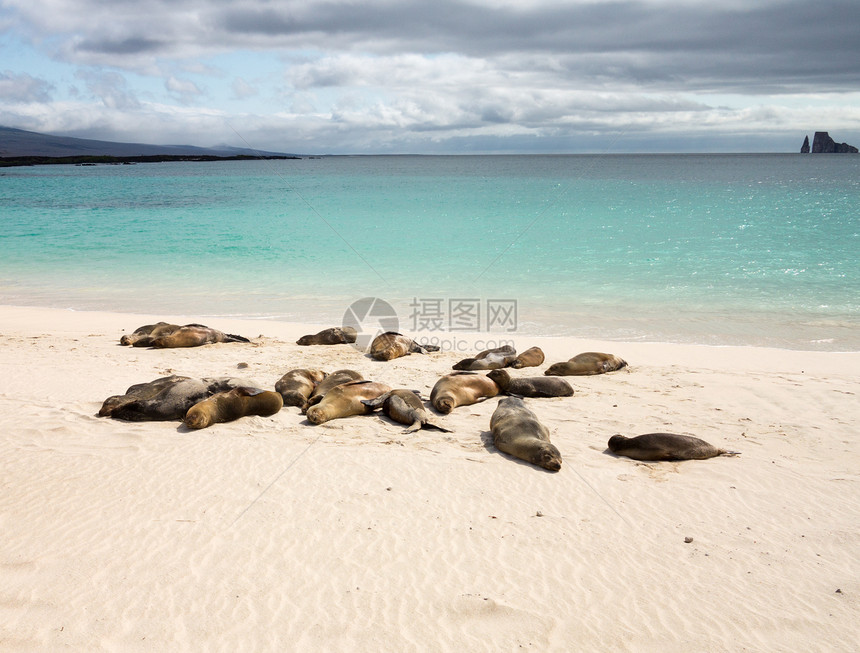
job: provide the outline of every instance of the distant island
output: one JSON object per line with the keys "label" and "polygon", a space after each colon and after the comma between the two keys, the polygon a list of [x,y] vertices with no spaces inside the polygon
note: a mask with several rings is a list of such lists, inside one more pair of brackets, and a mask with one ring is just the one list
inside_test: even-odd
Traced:
{"label": "distant island", "polygon": [[208,148],[185,145],[154,145],[134,143],[122,143],[57,136],[0,126],[0,167],[58,164],[92,165],[103,164],[126,164],[180,161],[209,161],[291,159],[304,158],[300,155],[257,151],[250,148],[239,148],[228,146],[219,146]]}
{"label": "distant island", "polygon": [[808,136],[805,137],[800,152],[805,153],[858,153],[858,148],[844,143],[837,143],[830,137],[828,132],[815,132],[811,150]]}

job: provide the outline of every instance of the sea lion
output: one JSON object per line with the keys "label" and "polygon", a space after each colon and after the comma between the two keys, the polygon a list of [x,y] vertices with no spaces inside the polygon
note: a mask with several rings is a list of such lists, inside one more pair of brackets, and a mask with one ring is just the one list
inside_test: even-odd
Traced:
{"label": "sea lion", "polygon": [[416,431],[422,428],[433,429],[445,432],[451,432],[450,430],[437,425],[429,421],[429,417],[421,400],[418,391],[403,389],[394,389],[372,400],[362,400],[362,402],[372,410],[382,407],[384,413],[393,420],[410,426],[403,432],[408,433]]}
{"label": "sea lion", "polygon": [[534,346],[519,354],[516,358],[510,365],[510,367],[517,369],[525,367],[537,367],[544,363],[545,357],[544,353],[539,347]]}
{"label": "sea lion", "polygon": [[198,324],[185,325],[170,333],[152,338],[150,345],[155,348],[171,348],[194,347],[213,343],[236,342],[251,342],[248,338],[232,334],[226,334],[218,330]]}
{"label": "sea lion", "polygon": [[547,375],[556,375],[560,376],[575,375],[595,375],[618,370],[626,366],[627,362],[615,355],[597,352],[586,352],[577,355],[566,362],[560,362],[552,365],[543,373]]}
{"label": "sea lion", "polygon": [[327,376],[319,383],[316,386],[303,407],[302,413],[306,411],[308,407],[321,401],[325,394],[335,387],[342,384],[355,381],[361,381],[365,379],[359,372],[346,369],[338,370]]}
{"label": "sea lion", "polygon": [[453,365],[453,369],[458,370],[489,370],[502,368],[507,366],[515,361],[517,357],[516,351],[511,345],[506,345],[494,349],[482,351],[473,358],[464,359]]}
{"label": "sea lion", "polygon": [[270,416],[280,411],[284,404],[281,393],[243,386],[223,392],[219,392],[193,405],[187,412],[184,418],[184,422],[187,427],[194,429],[202,429],[216,423],[230,422],[249,415]]}
{"label": "sea lion", "polygon": [[284,405],[300,407],[304,406],[317,385],[326,377],[326,373],[319,370],[302,368],[289,371],[276,383],[275,390],[281,394],[284,401]]}
{"label": "sea lion", "polygon": [[139,327],[131,334],[123,334],[120,339],[120,344],[124,346],[147,347],[151,346],[151,342],[154,338],[171,333],[180,328],[179,325],[171,324],[161,321],[155,324],[146,325]]}
{"label": "sea lion", "polygon": [[331,345],[355,343],[357,338],[357,332],[355,328],[348,326],[325,329],[315,334],[303,336],[296,341],[297,345],[305,346],[314,345]]}
{"label": "sea lion", "polygon": [[551,443],[548,429],[540,423],[536,415],[526,407],[522,399],[515,397],[501,398],[490,420],[490,428],[492,433],[494,445],[501,451],[551,471],[557,471],[561,468],[562,460],[559,450]]}
{"label": "sea lion", "polygon": [[333,419],[371,413],[371,409],[362,402],[362,400],[374,399],[392,389],[386,384],[365,380],[341,384],[333,388],[325,394],[321,401],[309,407],[306,414],[308,421],[314,424],[320,424]]}
{"label": "sea lion", "polygon": [[104,401],[98,416],[130,421],[181,420],[193,405],[219,392],[227,391],[235,387],[251,385],[245,380],[229,378],[207,378],[199,379],[182,376],[173,375],[129,387],[125,394],[110,397]]}
{"label": "sea lion", "polygon": [[613,435],[608,442],[608,448],[615,454],[643,461],[677,461],[693,459],[706,459],[722,455],[734,456],[740,453],[717,448],[697,437],[670,433],[649,433],[629,438],[619,434]]}
{"label": "sea lion", "polygon": [[503,393],[525,397],[564,397],[574,395],[574,390],[565,379],[553,377],[532,377],[520,378],[512,377],[508,371],[503,369],[489,371],[487,376],[495,382]]}
{"label": "sea lion", "polygon": [[418,353],[425,354],[430,352],[439,351],[440,347],[432,345],[420,345],[409,337],[396,332],[385,332],[375,337],[370,346],[370,354],[374,359],[382,361],[387,361],[413,353]]}
{"label": "sea lion", "polygon": [[476,403],[482,399],[496,396],[499,392],[499,388],[493,380],[484,375],[468,371],[460,371],[443,376],[435,384],[431,391],[430,402],[439,413],[448,414],[457,406],[470,405]]}

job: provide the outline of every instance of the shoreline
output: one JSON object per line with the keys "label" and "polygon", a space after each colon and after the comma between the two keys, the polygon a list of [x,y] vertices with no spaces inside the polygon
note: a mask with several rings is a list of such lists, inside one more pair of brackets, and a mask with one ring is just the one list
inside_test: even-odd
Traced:
{"label": "shoreline", "polygon": [[[551,363],[593,348],[621,355],[630,366],[613,374],[569,378],[574,397],[525,400],[546,426],[564,459],[561,471],[552,474],[497,452],[488,433],[495,398],[435,418],[453,431],[412,433],[376,414],[311,425],[289,406],[272,417],[251,417],[193,432],[174,422],[129,423],[94,416],[104,399],[133,385],[173,373],[191,376],[240,376],[267,388],[294,367],[356,368],[364,377],[428,394],[435,380],[472,351],[413,355],[382,364],[348,346],[298,347],[295,338],[329,326],[269,321],[0,306],[0,529],[0,567],[4,574],[0,650],[93,649],[395,650],[662,650],[850,650],[857,636],[856,611],[860,603],[860,537],[855,526],[859,492],[860,354],[727,346],[611,342],[578,338],[514,336],[518,351],[539,344],[547,355],[543,366],[515,371],[518,376],[538,376]],[[736,458],[642,464],[605,452],[610,435],[678,431],[742,453]],[[187,349],[156,350],[121,347],[119,336],[156,320],[203,323],[253,340]],[[461,334],[466,343],[488,334]]]}

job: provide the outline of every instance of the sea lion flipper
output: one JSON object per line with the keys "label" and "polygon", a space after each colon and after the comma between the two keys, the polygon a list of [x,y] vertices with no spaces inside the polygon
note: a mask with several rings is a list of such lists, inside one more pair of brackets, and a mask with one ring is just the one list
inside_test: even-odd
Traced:
{"label": "sea lion flipper", "polygon": [[390,394],[391,393],[386,393],[380,396],[373,399],[369,399],[361,400],[362,405],[363,404],[372,410],[374,410],[381,407]]}
{"label": "sea lion flipper", "polygon": [[420,420],[416,420],[416,421],[402,432],[407,433],[412,433],[421,429],[422,428],[422,424]]}
{"label": "sea lion flipper", "polygon": [[725,456],[733,457],[736,456],[741,455],[741,452],[735,451],[723,451],[718,455]]}
{"label": "sea lion flipper", "polygon": [[451,430],[443,427],[431,422],[426,422],[422,425],[424,429],[425,428],[433,430],[437,430],[441,432],[449,433],[453,432]]}
{"label": "sea lion flipper", "polygon": [[255,396],[265,392],[263,389],[251,387],[244,386],[235,388],[237,394],[244,396]]}
{"label": "sea lion flipper", "polygon": [[225,342],[239,342],[250,343],[250,340],[247,338],[239,335],[231,334],[225,334]]}

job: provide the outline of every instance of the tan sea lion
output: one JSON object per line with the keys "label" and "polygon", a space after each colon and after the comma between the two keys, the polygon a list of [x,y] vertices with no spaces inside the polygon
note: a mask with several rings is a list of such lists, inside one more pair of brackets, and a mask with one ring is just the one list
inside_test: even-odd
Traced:
{"label": "tan sea lion", "polygon": [[560,376],[595,375],[618,370],[626,366],[627,362],[615,355],[597,352],[586,352],[577,355],[566,362],[561,362],[551,365],[543,374],[548,375],[556,375]]}
{"label": "tan sea lion", "polygon": [[449,414],[455,407],[474,404],[482,399],[496,396],[499,392],[499,388],[494,381],[486,376],[468,371],[460,371],[443,376],[435,384],[431,391],[430,400],[434,408],[440,413]]}
{"label": "tan sea lion", "polygon": [[372,410],[382,407],[384,413],[393,420],[409,426],[404,432],[408,433],[416,431],[422,428],[433,429],[445,432],[451,432],[450,430],[437,425],[429,421],[429,417],[421,400],[418,391],[403,389],[394,389],[372,400],[361,401]]}
{"label": "tan sea lion", "polygon": [[326,377],[326,373],[320,370],[302,368],[289,371],[276,383],[275,390],[281,394],[285,405],[300,407],[304,406],[317,385]]}
{"label": "tan sea lion", "polygon": [[315,334],[303,336],[296,341],[297,345],[305,346],[314,345],[331,345],[355,343],[357,338],[357,332],[355,328],[348,326],[325,329]]}
{"label": "tan sea lion", "polygon": [[525,397],[564,397],[574,395],[574,390],[565,379],[554,377],[532,377],[520,378],[512,377],[508,371],[503,369],[489,371],[487,376],[495,382],[503,393]]}
{"label": "tan sea lion", "polygon": [[510,367],[517,369],[525,367],[537,367],[544,363],[545,357],[544,353],[539,347],[534,346],[519,354],[516,358],[510,365]]}
{"label": "tan sea lion", "polygon": [[219,392],[227,391],[235,387],[250,385],[246,380],[231,378],[195,378],[173,375],[129,387],[124,395],[111,396],[104,401],[98,416],[130,421],[181,420],[193,405]]}
{"label": "tan sea lion", "polygon": [[516,350],[511,345],[504,345],[504,346],[489,350],[482,351],[472,358],[464,359],[453,365],[453,369],[458,370],[489,370],[502,368],[507,366],[515,361],[517,357]]}
{"label": "tan sea lion", "polygon": [[431,345],[420,345],[409,337],[396,332],[385,332],[375,337],[371,344],[370,350],[370,354],[374,359],[382,361],[387,361],[413,353],[419,353],[424,354],[431,352],[438,351],[440,347]]}
{"label": "tan sea lion", "polygon": [[185,426],[194,429],[200,429],[205,428],[213,424],[233,421],[245,416],[255,415],[268,416],[276,414],[283,406],[283,399],[280,393],[244,386],[235,388],[225,392],[220,392],[195,404],[187,412],[184,419]]}
{"label": "tan sea lion", "polygon": [[322,400],[307,409],[307,420],[314,424],[320,424],[333,419],[371,413],[371,409],[361,401],[373,399],[391,390],[390,386],[377,382],[362,380],[338,385],[326,393]]}
{"label": "tan sea lion", "polygon": [[326,376],[321,382],[317,384],[304,406],[302,412],[306,411],[308,407],[321,401],[325,394],[338,385],[355,381],[361,381],[365,379],[359,372],[347,369],[342,369],[334,372]]}
{"label": "tan sea lion", "polygon": [[677,461],[693,459],[706,459],[723,455],[731,456],[740,455],[736,452],[717,448],[703,440],[693,436],[668,433],[649,433],[630,438],[617,434],[612,436],[608,442],[608,448],[615,454],[643,461]]}
{"label": "tan sea lion", "polygon": [[559,450],[551,443],[548,429],[540,423],[536,415],[526,407],[522,399],[515,397],[505,397],[499,401],[490,421],[490,427],[493,437],[494,446],[501,451],[551,471],[557,471],[561,468],[562,460]]}
{"label": "tan sea lion", "polygon": [[206,344],[232,342],[242,342],[247,343],[251,341],[243,336],[231,334],[226,334],[220,331],[203,325],[190,324],[185,325],[170,333],[152,338],[150,345],[155,348],[177,348],[201,346]]}

